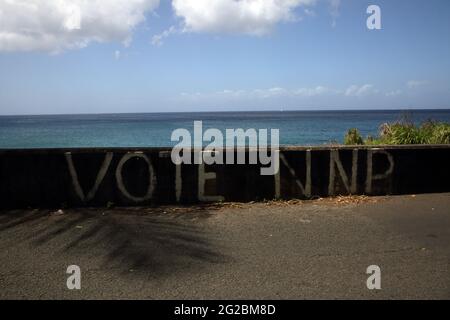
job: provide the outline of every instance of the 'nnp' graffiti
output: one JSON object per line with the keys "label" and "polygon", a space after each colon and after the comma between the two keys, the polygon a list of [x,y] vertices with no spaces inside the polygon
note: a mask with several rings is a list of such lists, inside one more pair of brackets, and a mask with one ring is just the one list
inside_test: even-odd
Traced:
{"label": "'nnp' graffiti", "polygon": [[0,150],[0,181],[1,207],[103,206],[109,203],[126,206],[135,205],[170,204],[180,203],[184,204],[217,201],[253,201],[278,198],[285,199],[297,198],[304,199],[327,196],[356,194],[379,195],[450,191],[449,174],[450,150],[448,146],[414,147],[352,148],[345,147],[325,148],[281,148],[279,152],[279,171],[273,176],[260,175],[260,164],[182,164],[176,165],[171,160],[170,149],[82,149],[60,150]]}

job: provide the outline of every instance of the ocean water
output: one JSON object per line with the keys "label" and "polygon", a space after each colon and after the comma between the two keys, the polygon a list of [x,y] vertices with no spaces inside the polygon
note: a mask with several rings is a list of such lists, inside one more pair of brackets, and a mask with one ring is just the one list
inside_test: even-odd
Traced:
{"label": "ocean water", "polygon": [[411,110],[407,111],[309,111],[214,113],[170,113],[79,115],[6,116],[0,116],[0,148],[54,148],[77,147],[153,147],[172,146],[176,143],[171,141],[172,131],[178,128],[184,128],[193,131],[193,123],[197,120],[203,120],[203,129],[214,128],[222,130],[239,128],[246,129],[280,129],[280,145],[321,145],[335,142],[342,143],[345,134],[349,128],[358,128],[364,136],[377,134],[379,126],[383,123],[398,120],[406,115],[412,121],[419,122],[431,119],[439,121],[450,122],[450,110]]}

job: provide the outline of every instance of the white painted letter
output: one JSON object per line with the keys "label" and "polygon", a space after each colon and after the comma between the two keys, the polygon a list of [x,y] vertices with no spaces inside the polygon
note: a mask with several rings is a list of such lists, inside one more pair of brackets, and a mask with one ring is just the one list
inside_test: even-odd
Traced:
{"label": "white painted letter", "polygon": [[[311,197],[311,150],[306,150],[306,182],[305,187],[302,183],[298,178],[296,173],[294,169],[290,165],[283,154],[280,152],[280,158],[282,163],[288,168],[289,172],[294,179],[302,194],[306,197]],[[276,181],[276,198],[280,198],[281,192],[280,187],[281,189],[280,182],[280,176],[281,170],[279,170],[277,174]]]}
{"label": "white painted letter", "polygon": [[[372,190],[372,182],[375,180],[382,180],[388,178],[393,173],[394,169],[394,160],[391,154],[383,150],[379,149],[370,149],[366,152],[368,153],[367,164],[367,171],[366,190],[366,194],[371,194]],[[382,174],[373,175],[373,155],[378,153],[386,155],[390,165],[389,169],[384,173]]]}
{"label": "white painted letter", "polygon": [[90,201],[94,198],[97,191],[107,172],[113,157],[113,153],[106,153],[104,160],[98,173],[93,187],[88,193],[86,197],[84,193],[79,182],[78,175],[74,165],[71,152],[67,152],[65,155],[72,181],[73,186],[79,198],[84,202]]}
{"label": "white painted letter", "polygon": [[212,180],[216,179],[216,173],[212,172],[205,172],[205,165],[201,163],[198,167],[198,200],[204,202],[217,202],[224,201],[224,197],[220,196],[206,196],[205,193],[205,188],[206,180]]}
{"label": "white painted letter", "polygon": [[347,175],[340,160],[339,154],[339,150],[330,150],[330,168],[329,185],[328,192],[330,196],[334,195],[335,191],[335,182],[336,174],[335,169],[337,165],[339,174],[348,193],[353,194],[357,193],[357,175],[358,153],[358,148],[353,150],[352,164],[352,168],[351,185]]}
{"label": "white painted letter", "polygon": [[[153,166],[150,160],[147,156],[140,152],[135,152],[133,153],[128,153],[122,157],[117,167],[116,172],[117,187],[122,193],[125,197],[137,203],[146,201],[151,199],[157,182],[156,180],[156,176],[154,171]],[[123,182],[122,172],[123,166],[126,162],[133,158],[142,158],[147,163],[149,172],[149,183],[148,190],[145,196],[141,197],[137,197],[133,196],[127,191],[125,186]]]}

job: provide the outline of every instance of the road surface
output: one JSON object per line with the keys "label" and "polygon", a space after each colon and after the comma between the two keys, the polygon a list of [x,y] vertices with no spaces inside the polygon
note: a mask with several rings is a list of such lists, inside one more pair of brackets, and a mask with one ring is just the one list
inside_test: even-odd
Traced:
{"label": "road surface", "polygon": [[[126,299],[320,299],[324,298],[339,299],[450,299],[450,194],[371,198],[329,199],[295,203],[250,204],[181,208],[69,209],[61,211],[47,210],[14,210],[0,213],[0,299],[7,299]],[[81,290],[69,290],[66,285],[68,265],[78,265],[81,270]],[[368,290],[366,268],[371,265],[378,265],[381,269],[381,290]]]}

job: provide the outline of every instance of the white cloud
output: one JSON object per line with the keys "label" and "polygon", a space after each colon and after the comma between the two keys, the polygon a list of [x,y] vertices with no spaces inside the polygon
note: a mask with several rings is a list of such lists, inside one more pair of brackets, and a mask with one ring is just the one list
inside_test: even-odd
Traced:
{"label": "white cloud", "polygon": [[395,96],[403,93],[401,92],[403,91],[397,90],[385,92],[381,92],[369,83],[364,85],[353,85],[344,90],[322,86],[321,85],[314,87],[305,87],[294,89],[289,89],[281,87],[275,87],[263,89],[243,90],[227,90],[205,93],[195,92],[197,93],[183,93],[182,96],[186,98],[196,99],[211,98],[242,99],[266,99],[286,97],[302,99],[309,99],[328,96],[341,97],[349,97],[358,98],[373,95],[381,94],[385,96]]}
{"label": "white cloud", "polygon": [[345,95],[351,97],[360,97],[365,96],[370,94],[374,94],[378,92],[374,87],[374,86],[370,84],[366,84],[361,86],[355,85],[350,86],[345,92]]}
{"label": "white cloud", "polygon": [[376,105],[370,104],[374,101],[385,101],[382,99],[390,99],[395,102],[395,97],[402,96],[405,92],[397,89],[385,90],[387,91],[377,89],[374,85],[368,84],[362,85],[352,85],[345,89],[320,85],[311,87],[285,88],[280,86],[258,89],[229,89],[217,91],[203,92],[185,92],[172,99],[186,103],[190,103],[207,106],[220,104],[225,106],[229,103],[242,106],[267,105],[276,106],[280,104],[293,105],[291,106],[306,105],[310,106],[315,105],[350,105],[353,103],[361,103],[363,100],[366,105]]}
{"label": "white cloud", "polygon": [[305,15],[312,17],[315,17],[316,15],[315,11],[311,9],[305,8],[304,11]]}
{"label": "white cloud", "polygon": [[391,97],[401,95],[403,93],[402,90],[396,89],[398,90],[395,90],[388,92],[385,94],[387,97]]}
{"label": "white cloud", "polygon": [[428,85],[428,81],[422,80],[411,80],[407,82],[407,87],[411,89],[414,88],[415,88],[426,85],[427,83]]}
{"label": "white cloud", "polygon": [[274,87],[267,90],[261,90],[261,92],[259,92],[263,98],[267,98],[277,96],[281,96],[288,95],[289,93],[289,91],[283,88],[279,87]]}
{"label": "white cloud", "polygon": [[294,94],[297,95],[301,96],[310,97],[327,94],[338,93],[339,93],[339,91],[322,86],[318,86],[314,88],[301,88],[294,91]]}
{"label": "white cloud", "polygon": [[121,52],[118,50],[117,49],[114,53],[114,57],[117,61],[118,60],[121,58]]}
{"label": "white cloud", "polygon": [[241,0],[237,1],[227,0],[173,0],[172,4],[175,14],[183,20],[184,31],[189,32],[224,33],[235,33],[262,36],[269,33],[276,24],[280,22],[292,21],[296,19],[294,11],[297,7],[314,4],[317,0]]}
{"label": "white cloud", "polygon": [[336,95],[341,94],[344,92],[339,90],[328,88],[324,86],[315,86],[317,87],[308,88],[288,89],[280,87],[275,87],[264,89],[242,90],[225,90],[207,93],[201,93],[197,92],[192,94],[186,93],[182,93],[183,98],[198,99],[210,98],[233,99],[266,99],[286,97],[296,98],[308,98],[335,94]]}
{"label": "white cloud", "polygon": [[179,32],[179,31],[175,26],[171,26],[170,28],[164,31],[160,34],[156,35],[153,36],[151,41],[152,45],[156,46],[160,46],[163,44],[163,40],[171,35]]}
{"label": "white cloud", "polygon": [[330,2],[330,14],[332,18],[332,26],[335,27],[336,25],[336,21],[340,14],[339,11],[341,3],[341,0],[329,0]]}
{"label": "white cloud", "polygon": [[70,49],[82,48],[93,42],[121,42],[128,45],[131,40],[132,32],[134,28],[145,20],[145,13],[158,7],[160,0],[0,0],[0,51],[45,51],[55,53]]}

